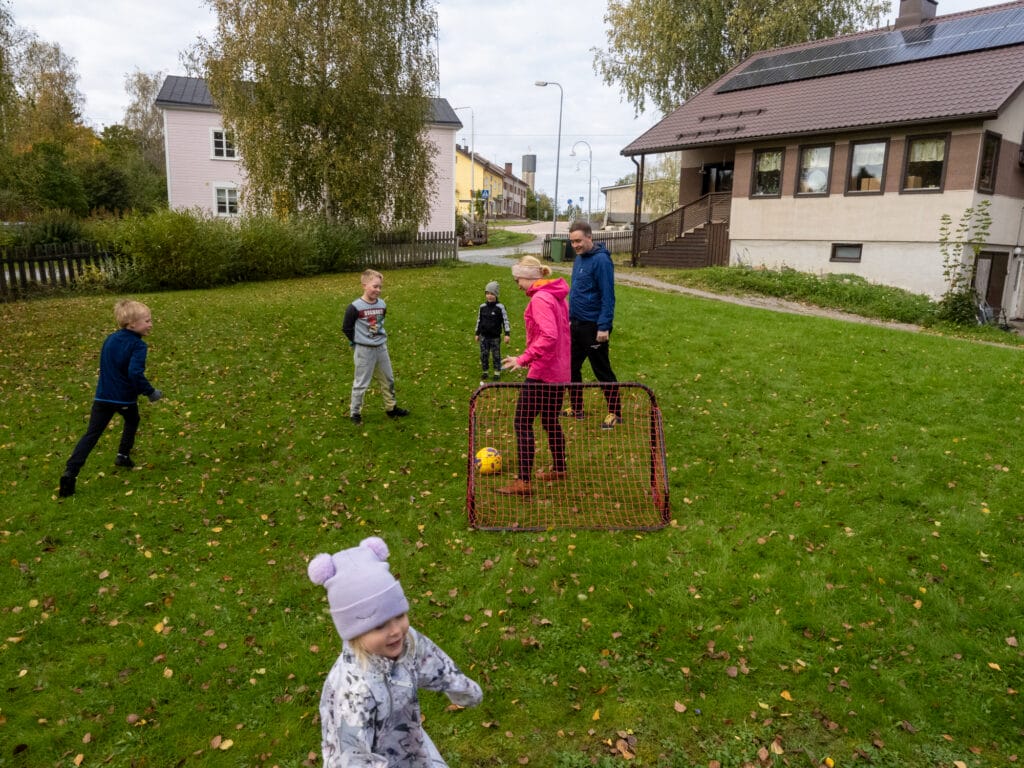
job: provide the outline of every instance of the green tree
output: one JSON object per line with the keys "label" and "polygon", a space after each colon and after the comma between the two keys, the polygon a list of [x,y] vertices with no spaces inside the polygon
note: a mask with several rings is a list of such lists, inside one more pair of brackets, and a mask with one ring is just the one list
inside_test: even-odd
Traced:
{"label": "green tree", "polygon": [[247,174],[246,203],[252,209],[285,214],[302,212],[371,229],[414,226],[428,218],[433,151],[425,132],[437,79],[433,42],[437,28],[432,2],[426,0],[206,0],[218,17],[213,41],[201,40],[191,55],[206,78],[213,98],[233,132]]}
{"label": "green tree", "polygon": [[164,76],[164,72],[146,73],[138,69],[125,76],[125,90],[130,99],[123,118],[123,125],[133,133],[142,156],[153,168],[158,170],[161,174],[165,172],[165,154],[163,124],[163,117],[155,102]]}
{"label": "green tree", "polygon": [[17,93],[15,89],[12,55],[14,50],[15,38],[14,22],[8,10],[6,0],[0,0],[0,147],[6,148],[7,142],[12,128],[17,105]]}
{"label": "green tree", "polygon": [[543,193],[537,193],[531,188],[527,188],[526,199],[526,205],[527,217],[532,218],[539,221],[548,220],[552,217],[553,209],[552,201],[550,197]]}
{"label": "green tree", "polygon": [[17,49],[14,64],[14,80],[20,104],[15,134],[15,150],[28,148],[38,142],[52,142],[66,147],[83,139],[81,114],[84,98],[78,88],[78,76],[75,59],[65,54],[58,44],[43,41],[31,34],[24,45]]}
{"label": "green tree", "polygon": [[681,154],[676,152],[656,156],[658,160],[650,167],[644,182],[643,191],[646,207],[655,218],[674,210],[679,204],[679,182],[681,170]]}
{"label": "green tree", "polygon": [[644,111],[649,101],[665,115],[754,52],[786,45],[831,37],[878,25],[889,4],[886,0],[660,0],[609,0],[605,20],[607,27],[607,50],[595,49],[594,67],[608,85],[617,85],[627,101],[633,105],[636,115]]}

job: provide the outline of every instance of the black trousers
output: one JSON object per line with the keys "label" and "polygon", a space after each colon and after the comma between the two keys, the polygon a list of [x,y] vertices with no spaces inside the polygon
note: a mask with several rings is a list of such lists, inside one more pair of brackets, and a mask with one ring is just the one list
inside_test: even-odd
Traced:
{"label": "black trousers", "polygon": [[134,445],[140,419],[138,404],[121,405],[94,400],[86,433],[79,441],[66,464],[65,476],[77,477],[88,457],[115,414],[121,414],[124,424],[118,453],[128,456]]}
{"label": "black trousers", "polygon": [[564,393],[565,384],[550,384],[527,378],[519,393],[514,418],[514,428],[517,446],[517,477],[527,482],[531,480],[535,456],[535,441],[533,423],[539,414],[542,426],[546,433],[550,452],[553,460],[552,470],[561,472],[566,471],[565,438],[559,419],[559,413]]}
{"label": "black trousers", "polygon": [[488,364],[489,358],[493,363],[493,372],[498,374],[501,370],[501,357],[500,353],[501,337],[490,338],[481,336],[479,340],[480,358],[483,373],[487,375],[488,369]]}
{"label": "black trousers", "polygon": [[[582,383],[582,368],[585,361],[589,362],[595,377],[600,382],[618,382],[609,362],[609,342],[597,342],[597,326],[595,322],[572,320],[570,324],[571,338],[571,383]],[[621,418],[621,406],[618,387],[608,386],[602,388],[609,412]],[[570,406],[577,412],[583,409],[583,392],[581,388],[570,387]]]}

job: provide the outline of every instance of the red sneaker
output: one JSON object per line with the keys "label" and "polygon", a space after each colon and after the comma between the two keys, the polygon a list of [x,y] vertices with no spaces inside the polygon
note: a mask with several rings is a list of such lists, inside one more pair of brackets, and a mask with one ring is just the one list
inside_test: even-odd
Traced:
{"label": "red sneaker", "polygon": [[530,496],[532,493],[531,483],[517,478],[511,485],[495,489],[497,493],[508,495]]}

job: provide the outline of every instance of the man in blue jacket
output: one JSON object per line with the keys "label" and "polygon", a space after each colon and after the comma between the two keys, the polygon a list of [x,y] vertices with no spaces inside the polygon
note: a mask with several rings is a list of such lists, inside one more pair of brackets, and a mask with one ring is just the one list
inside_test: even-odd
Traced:
{"label": "man in blue jacket", "polygon": [[[613,324],[615,304],[614,269],[610,255],[603,243],[594,244],[590,222],[576,221],[570,226],[570,243],[576,255],[573,265],[569,307],[571,339],[571,379],[573,383],[582,382],[583,361],[588,360],[596,379],[601,382],[618,382],[609,360],[609,339]],[[617,386],[605,386],[603,392],[609,410],[602,423],[602,429],[610,430],[621,422],[621,405]],[[570,387],[570,406],[564,414],[581,420],[584,416],[582,388]]]}

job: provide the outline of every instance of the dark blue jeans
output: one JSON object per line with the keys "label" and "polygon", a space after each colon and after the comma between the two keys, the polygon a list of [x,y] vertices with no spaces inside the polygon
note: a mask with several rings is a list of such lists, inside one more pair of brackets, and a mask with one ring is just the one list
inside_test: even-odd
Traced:
{"label": "dark blue jeans", "polygon": [[86,433],[79,441],[66,464],[65,476],[77,477],[92,450],[95,446],[115,414],[121,414],[124,424],[118,453],[128,456],[133,448],[140,420],[140,414],[137,404],[122,405],[94,400]]}

